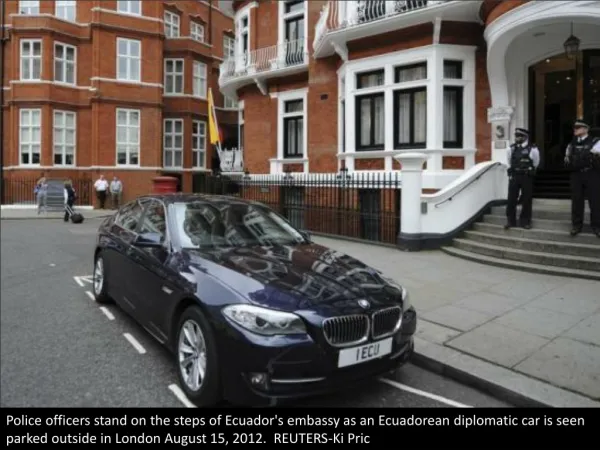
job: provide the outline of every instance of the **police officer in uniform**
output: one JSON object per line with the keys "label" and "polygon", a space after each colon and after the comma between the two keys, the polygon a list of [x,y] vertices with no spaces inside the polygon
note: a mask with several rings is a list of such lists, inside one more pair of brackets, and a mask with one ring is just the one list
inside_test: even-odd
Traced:
{"label": "police officer in uniform", "polygon": [[516,215],[517,204],[519,200],[519,194],[521,194],[522,206],[520,218],[520,225],[527,230],[531,228],[533,192],[533,185],[535,173],[540,161],[540,155],[539,150],[536,145],[529,142],[529,131],[523,128],[517,128],[515,131],[515,142],[510,148],[508,154],[508,162],[509,166],[508,170],[509,182],[508,203],[506,208],[507,222],[504,228],[507,229],[517,226]]}
{"label": "police officer in uniform", "polygon": [[589,125],[582,120],[577,120],[574,125],[574,137],[566,149],[565,164],[571,171],[570,179],[572,206],[572,225],[571,236],[575,236],[582,231],[584,218],[584,195],[587,193],[591,214],[591,227],[596,236],[600,238],[600,139],[589,135]]}

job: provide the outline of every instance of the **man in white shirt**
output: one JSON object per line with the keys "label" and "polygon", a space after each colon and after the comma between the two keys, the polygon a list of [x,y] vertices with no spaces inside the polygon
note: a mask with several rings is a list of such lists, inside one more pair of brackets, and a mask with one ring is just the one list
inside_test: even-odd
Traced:
{"label": "man in white shirt", "polygon": [[98,200],[100,209],[104,209],[108,190],[109,186],[107,181],[102,174],[99,178],[95,183],[94,186]]}
{"label": "man in white shirt", "polygon": [[110,184],[111,201],[111,205],[113,209],[118,209],[120,203],[123,187],[121,180],[116,176],[114,176],[112,181]]}

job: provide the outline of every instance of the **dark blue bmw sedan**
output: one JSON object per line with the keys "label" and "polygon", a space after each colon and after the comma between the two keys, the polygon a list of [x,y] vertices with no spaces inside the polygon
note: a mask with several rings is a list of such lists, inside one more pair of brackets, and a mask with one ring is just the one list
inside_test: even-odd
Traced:
{"label": "dark blue bmw sedan", "polygon": [[298,230],[276,212],[259,203],[218,196],[173,194],[142,197],[125,205],[100,225],[94,256],[94,294],[98,303],[114,301],[158,340],[173,351],[180,385],[190,400],[200,406],[209,406],[224,400],[240,405],[273,405],[282,399],[313,395],[346,388],[357,382],[395,369],[407,361],[413,352],[413,337],[416,327],[416,314],[405,289],[354,258],[312,242],[308,234]]}

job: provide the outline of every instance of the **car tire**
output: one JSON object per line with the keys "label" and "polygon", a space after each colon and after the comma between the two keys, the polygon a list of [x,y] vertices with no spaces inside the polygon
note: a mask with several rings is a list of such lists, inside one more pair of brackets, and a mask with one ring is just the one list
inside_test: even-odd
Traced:
{"label": "car tire", "polygon": [[112,303],[112,299],[108,296],[107,279],[108,272],[106,263],[102,253],[98,253],[95,259],[94,263],[93,282],[92,282],[94,298],[97,303],[104,304]]}
{"label": "car tire", "polygon": [[[186,396],[191,402],[200,407],[208,407],[217,405],[221,400],[221,392],[219,374],[217,348],[214,334],[210,325],[200,308],[196,306],[190,306],[184,311],[179,320],[175,344],[175,360],[179,383]],[[196,353],[190,354],[190,347]],[[200,374],[200,382],[198,383],[198,374]],[[192,370],[196,371],[192,375]]]}

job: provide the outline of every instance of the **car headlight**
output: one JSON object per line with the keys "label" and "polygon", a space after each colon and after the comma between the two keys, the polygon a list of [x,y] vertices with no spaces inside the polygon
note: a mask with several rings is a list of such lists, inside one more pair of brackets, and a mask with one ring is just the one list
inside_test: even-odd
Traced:
{"label": "car headlight", "polygon": [[222,311],[224,315],[234,322],[247,330],[257,334],[271,336],[278,335],[301,334],[306,333],[306,329],[304,323],[300,317],[294,314],[246,304],[227,305]]}
{"label": "car headlight", "polygon": [[408,309],[412,306],[410,299],[409,293],[407,289],[401,286],[402,292],[403,310],[405,311]]}

